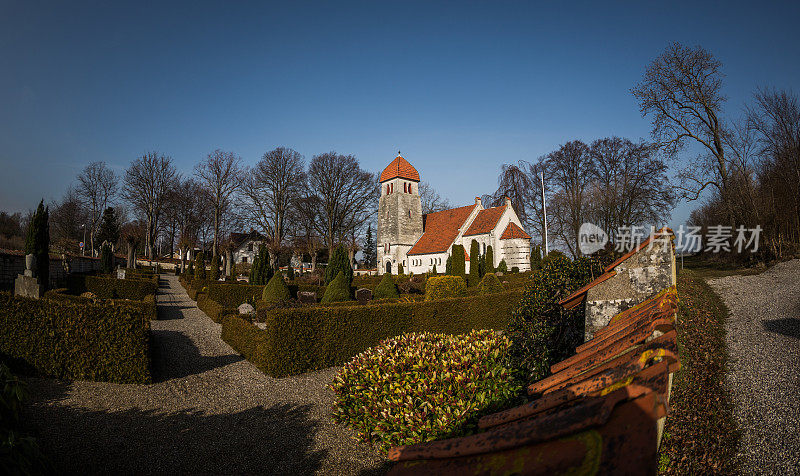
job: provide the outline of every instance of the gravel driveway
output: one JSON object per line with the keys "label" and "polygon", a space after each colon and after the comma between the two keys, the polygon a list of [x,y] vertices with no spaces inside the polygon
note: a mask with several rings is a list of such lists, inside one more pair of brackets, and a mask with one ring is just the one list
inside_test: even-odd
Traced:
{"label": "gravel driveway", "polygon": [[743,474],[800,474],[800,259],[779,264],[759,275],[747,276],[731,276],[710,280],[709,284],[723,298],[731,313],[726,323],[727,342],[731,358],[728,381],[733,392],[736,418],[743,432],[740,450]]}
{"label": "gravel driveway", "polygon": [[130,474],[175,473],[346,474],[383,473],[384,461],[369,447],[356,443],[347,429],[332,422],[329,417],[333,396],[325,387],[333,378],[336,368],[277,380],[266,376],[237,354],[219,338],[221,328],[196,307],[174,276],[163,277],[157,298],[161,320],[152,322],[155,384],[149,385],[125,385],[86,381],[64,382],[46,379],[27,378],[32,402],[26,409],[26,417],[38,434],[42,447],[62,472],[87,474],[100,473]]}

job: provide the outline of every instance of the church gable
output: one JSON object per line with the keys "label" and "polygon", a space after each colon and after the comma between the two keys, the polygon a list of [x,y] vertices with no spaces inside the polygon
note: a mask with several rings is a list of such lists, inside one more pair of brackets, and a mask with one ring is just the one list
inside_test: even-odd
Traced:
{"label": "church gable", "polygon": [[470,216],[477,205],[477,204],[427,214],[425,221],[425,229],[423,234],[409,251],[407,255],[416,255],[447,252],[458,235],[460,229]]}
{"label": "church gable", "polygon": [[480,211],[472,222],[467,230],[463,235],[464,237],[485,234],[487,234],[494,230],[507,207],[505,205],[486,209]]}

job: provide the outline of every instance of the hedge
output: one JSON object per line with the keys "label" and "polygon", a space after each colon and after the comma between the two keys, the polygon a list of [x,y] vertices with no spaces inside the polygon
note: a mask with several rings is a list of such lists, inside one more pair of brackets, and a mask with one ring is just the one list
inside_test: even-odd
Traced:
{"label": "hedge", "polygon": [[34,299],[15,297],[8,293],[0,293],[0,357],[21,371],[62,379],[94,380],[121,383],[147,383],[151,382],[150,331],[150,318],[130,306],[103,302],[74,302],[56,299]]}
{"label": "hedge", "polygon": [[445,275],[443,276],[431,277],[426,287],[425,300],[429,301],[461,296],[467,295],[467,289],[464,280],[461,276],[451,276]]}
{"label": "hedge", "polygon": [[197,306],[214,321],[220,323],[225,315],[232,314],[238,314],[238,308],[225,307],[213,299],[206,293],[198,293],[197,298]]}
{"label": "hedge", "polygon": [[266,328],[262,330],[238,316],[223,317],[223,339],[265,373],[278,377],[340,365],[357,354],[375,345],[383,339],[407,332],[431,332],[453,334],[462,334],[474,329],[505,329],[511,313],[522,295],[518,290],[489,295],[421,302],[401,302],[329,307],[315,306],[285,309],[275,308],[259,314],[256,319],[266,321]]}
{"label": "hedge", "polygon": [[148,295],[156,295],[158,287],[158,276],[153,276],[152,278],[140,279],[118,279],[114,277],[108,277],[73,274],[67,276],[66,282],[69,293],[78,295],[88,291],[94,293],[98,298],[109,299],[127,299],[137,301],[141,301]]}
{"label": "hedge", "polygon": [[[155,295],[146,295],[142,301],[115,299],[105,299],[104,302],[123,306],[127,306],[140,311],[144,313],[148,319],[157,319],[158,317]],[[57,288],[46,292],[44,298],[64,301],[79,304],[92,303],[97,301],[90,298],[69,294],[67,288]]]}

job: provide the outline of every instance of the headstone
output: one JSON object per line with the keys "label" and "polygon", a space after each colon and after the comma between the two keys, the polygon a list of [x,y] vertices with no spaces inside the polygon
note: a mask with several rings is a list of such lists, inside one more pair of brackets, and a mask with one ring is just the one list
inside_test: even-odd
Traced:
{"label": "headstone", "polygon": [[15,281],[15,295],[32,298],[40,298],[44,293],[44,288],[39,283],[35,273],[36,260],[34,254],[27,254],[25,259],[26,268],[23,275],[18,275]]}
{"label": "headstone", "polygon": [[117,279],[125,279],[126,277],[126,270],[124,269],[118,268],[117,271]]}
{"label": "headstone", "polygon": [[312,291],[305,291],[301,292],[298,292],[298,298],[299,302],[303,303],[312,304],[316,304],[317,298],[316,292]]}
{"label": "headstone", "polygon": [[502,271],[498,271],[495,273],[497,277],[502,277],[504,275]]}
{"label": "headstone", "polygon": [[251,304],[247,303],[244,303],[238,306],[238,310],[239,314],[251,315],[255,314],[255,309]]}
{"label": "headstone", "polygon": [[360,288],[355,292],[356,300],[362,305],[368,302],[373,299],[373,294],[371,290],[367,288]]}

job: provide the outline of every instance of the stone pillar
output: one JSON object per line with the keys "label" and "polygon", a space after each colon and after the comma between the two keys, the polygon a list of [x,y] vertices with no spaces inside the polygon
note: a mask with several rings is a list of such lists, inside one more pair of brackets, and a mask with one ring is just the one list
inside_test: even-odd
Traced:
{"label": "stone pillar", "polygon": [[18,275],[15,281],[15,295],[31,298],[39,298],[43,296],[44,292],[44,287],[38,282],[38,278],[35,276],[36,262],[35,255],[31,254],[25,255],[25,262],[26,268],[23,275]]}

